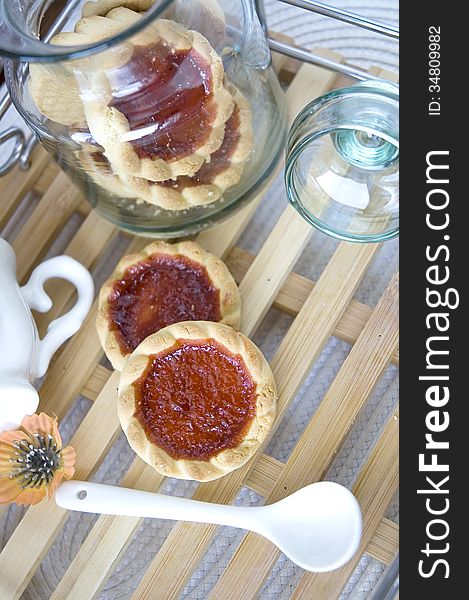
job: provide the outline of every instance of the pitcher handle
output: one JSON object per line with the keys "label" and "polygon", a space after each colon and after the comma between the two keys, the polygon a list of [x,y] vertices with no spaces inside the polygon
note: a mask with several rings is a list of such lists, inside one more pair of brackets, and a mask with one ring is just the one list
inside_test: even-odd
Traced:
{"label": "pitcher handle", "polygon": [[53,302],[44,290],[44,282],[51,278],[61,278],[67,280],[75,286],[77,291],[77,300],[73,307],[64,315],[54,320],[49,324],[47,332],[44,338],[38,342],[35,354],[35,374],[38,378],[45,374],[53,355],[59,347],[79,329],[86,317],[92,305],[94,294],[94,285],[91,275],[79,262],[68,256],[58,256],[45,261],[34,269],[27,284],[21,288],[22,294],[30,308],[42,312],[46,312],[51,309]]}

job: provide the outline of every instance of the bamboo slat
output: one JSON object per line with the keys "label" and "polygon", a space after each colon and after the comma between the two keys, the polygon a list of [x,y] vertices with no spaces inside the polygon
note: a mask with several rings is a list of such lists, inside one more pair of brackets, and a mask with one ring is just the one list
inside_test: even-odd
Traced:
{"label": "bamboo slat", "polygon": [[[275,502],[308,484],[323,479],[334,457],[341,446],[349,429],[389,363],[398,343],[398,277],[394,277],[341,368],[309,424],[297,443],[271,494],[267,498],[267,503]],[[252,598],[260,588],[276,562],[279,552],[271,542],[253,533],[247,533],[212,592],[211,598],[242,599]],[[239,572],[243,573],[242,582],[238,581]]]}
{"label": "bamboo slat", "polygon": [[283,468],[284,464],[276,459],[263,453],[255,463],[246,480],[245,485],[263,497],[267,496],[280,475]]}
{"label": "bamboo slat", "polygon": [[303,250],[311,234],[311,227],[291,207],[287,207],[281,216],[275,227],[264,244],[262,249],[252,263],[240,284],[240,291],[243,302],[242,323],[242,330],[248,335],[252,335],[257,324],[259,324],[271,306],[278,292]]}
{"label": "bamboo slat", "polygon": [[[108,222],[103,220],[96,212],[92,211],[85,220],[63,253],[76,259],[87,268],[91,269],[93,265],[100,256],[116,233],[116,228]],[[46,326],[52,320],[62,313],[64,309],[74,292],[74,288],[70,285],[64,285],[63,281],[59,280],[54,280],[47,284],[46,289],[53,301],[53,305],[50,311],[46,314],[37,314],[36,321],[40,333],[44,333]],[[88,242],[89,239],[95,240],[91,246]]]}
{"label": "bamboo slat", "polygon": [[[292,75],[298,71],[299,65],[298,61],[294,61],[294,60],[281,54],[276,53],[272,57],[272,65],[274,70],[278,76],[285,70],[289,71]],[[294,44],[294,39],[291,37],[284,34],[279,33],[271,31],[268,33],[275,39],[283,43],[290,44]]]}
{"label": "bamboo slat", "polygon": [[12,244],[17,256],[17,276],[19,281],[23,281],[35,265],[42,257],[48,248],[48,244],[55,233],[68,219],[76,208],[81,197],[81,193],[76,189],[64,173],[60,173],[56,178],[33,212]]}
{"label": "bamboo slat", "polygon": [[82,389],[100,358],[102,353],[95,327],[95,323],[97,308],[97,301],[95,301],[89,314],[78,333],[71,339],[50,366],[47,374],[39,392],[41,399],[39,409],[49,414],[56,414],[59,418],[63,418]]}
{"label": "bamboo slat", "polygon": [[[288,88],[289,100],[289,117],[291,123],[299,112],[304,108],[307,103],[334,87],[337,77],[334,72],[310,65],[302,64],[298,69],[293,79]],[[343,62],[343,57],[339,54],[326,49],[318,48],[313,50],[323,57],[340,62]]]}
{"label": "bamboo slat", "polygon": [[394,557],[399,545],[399,525],[386,518],[384,518],[378,526],[368,546],[366,551],[369,555],[385,564],[390,563]]}
{"label": "bamboo slat", "polygon": [[110,370],[103,366],[98,364],[95,367],[91,375],[85,383],[84,387],[82,388],[81,393],[84,397],[92,401],[96,400],[101,390],[104,386],[111,374]]}
{"label": "bamboo slat", "polygon": [[41,147],[37,146],[32,153],[31,161],[31,165],[28,171],[22,172],[18,166],[17,166],[5,176],[0,178],[0,230],[6,223],[15,209],[26,194],[34,185],[51,159],[45,150]]}
{"label": "bamboo slat", "polygon": [[[99,592],[106,580],[106,576],[112,569],[124,551],[142,520],[138,518],[122,517],[105,515],[100,516],[52,596],[50,600],[80,600],[94,598]],[[147,491],[156,491],[164,478],[153,469],[149,468],[143,461],[136,459],[121,483],[122,486]]]}
{"label": "bamboo slat", "polygon": [[[273,303],[274,307],[292,316],[296,316],[300,310],[314,286],[315,282],[292,271],[280,288]],[[372,313],[372,309],[364,304],[355,300],[352,300],[338,323],[333,335],[351,344],[355,342]],[[255,258],[252,254],[235,246],[227,258],[226,262],[237,283],[241,282]],[[393,364],[399,365],[399,348],[392,359]]]}
{"label": "bamboo slat", "polygon": [[60,171],[59,167],[55,161],[51,160],[46,166],[42,172],[34,185],[33,189],[34,193],[39,196],[43,196],[47,191]]}
{"label": "bamboo slat", "polygon": [[197,241],[204,249],[221,258],[225,257],[233,247],[244,229],[252,217],[256,209],[263,198],[266,190],[263,190],[253,201],[253,202],[245,207],[237,214],[213,228],[200,233],[197,237]]}

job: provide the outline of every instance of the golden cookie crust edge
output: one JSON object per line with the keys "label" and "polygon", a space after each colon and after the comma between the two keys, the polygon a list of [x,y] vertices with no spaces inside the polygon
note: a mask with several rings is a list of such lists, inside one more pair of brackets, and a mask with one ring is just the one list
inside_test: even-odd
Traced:
{"label": "golden cookie crust edge", "polygon": [[[212,97],[210,101],[216,105],[216,113],[208,139],[190,155],[171,161],[155,158],[139,158],[130,142],[121,142],[122,137],[130,132],[128,120],[119,110],[108,105],[111,95],[110,87],[106,90],[100,89],[95,99],[84,102],[85,114],[90,130],[97,142],[102,145],[115,171],[120,175],[126,174],[154,181],[162,181],[182,175],[193,176],[201,166],[220,146],[223,140],[225,124],[234,109],[231,95],[223,86],[224,69],[221,59],[204,37],[196,31],[186,29],[175,22],[163,19],[158,19],[148,26],[145,31],[139,32],[130,39],[137,45],[147,45],[160,39],[177,49],[194,48],[210,66],[212,78]],[[94,15],[81,19],[76,26],[77,31],[87,37],[98,41],[103,38],[102,31],[107,31],[109,35],[133,23],[140,15],[126,8],[120,7],[110,10],[105,17]]]}
{"label": "golden cookie crust edge", "polygon": [[157,0],[98,0],[96,1],[89,1],[84,4],[82,8],[82,16],[85,17],[96,15],[101,16],[106,16],[113,8],[124,7],[137,12],[144,12],[150,9]]}
{"label": "golden cookie crust edge", "polygon": [[121,279],[128,268],[156,254],[163,254],[173,256],[182,255],[204,266],[211,282],[219,290],[220,298],[220,311],[221,319],[220,323],[238,329],[241,323],[241,300],[238,287],[228,268],[222,260],[205,250],[197,242],[185,241],[173,244],[163,241],[155,241],[146,246],[142,251],[122,257],[108,280],[102,285],[99,296],[96,323],[97,333],[102,347],[114,369],[121,371],[129,354],[122,355],[116,334],[110,327],[109,316],[109,296],[113,289],[116,280]]}
{"label": "golden cookie crust edge", "polygon": [[151,182],[145,179],[131,176],[124,176],[123,179],[128,187],[133,190],[134,194],[147,202],[158,206],[164,209],[175,211],[208,204],[217,201],[222,196],[224,191],[235,185],[240,181],[246,161],[251,152],[253,144],[252,115],[249,102],[235,86],[230,84],[226,86],[234,101],[235,106],[239,106],[239,129],[240,137],[236,148],[232,156],[229,167],[216,176],[212,182],[184,188],[180,191],[170,187],[159,186],[157,182]]}
{"label": "golden cookie crust edge", "polygon": [[[121,374],[118,392],[118,415],[123,429],[133,450],[144,460],[164,476],[201,481],[212,481],[244,465],[257,451],[266,439],[275,419],[277,396],[276,384],[270,367],[264,356],[251,340],[242,334],[223,324],[200,321],[178,323],[167,327],[145,339],[130,356]],[[231,353],[240,355],[257,386],[256,414],[243,441],[236,448],[224,450],[208,461],[192,460],[175,460],[162,449],[149,442],[143,428],[135,417],[135,396],[133,384],[142,374],[146,368],[149,355],[156,354],[173,346],[177,339],[199,340],[208,338],[214,339],[226,347]]]}

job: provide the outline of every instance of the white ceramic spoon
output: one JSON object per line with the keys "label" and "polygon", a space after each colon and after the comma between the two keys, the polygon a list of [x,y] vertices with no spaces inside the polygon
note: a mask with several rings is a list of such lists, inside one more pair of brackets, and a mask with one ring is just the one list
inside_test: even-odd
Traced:
{"label": "white ceramic spoon", "polygon": [[262,535],[271,541],[290,559],[305,570],[319,572],[334,570],[347,562],[357,550],[360,541],[362,525],[361,513],[357,500],[347,488],[332,482],[320,482],[312,484],[273,504],[260,507],[240,507],[207,503],[188,499],[94,483],[75,481],[71,480],[60,485],[56,493],[56,503],[63,508],[93,513],[190,521],[232,526],[250,530]]}

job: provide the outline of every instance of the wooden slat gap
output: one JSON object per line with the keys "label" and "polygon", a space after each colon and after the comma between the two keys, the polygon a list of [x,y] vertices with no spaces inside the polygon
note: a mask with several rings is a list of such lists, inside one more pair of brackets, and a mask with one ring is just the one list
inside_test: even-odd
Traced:
{"label": "wooden slat gap", "polygon": [[82,194],[74,186],[65,173],[59,172],[53,183],[33,211],[14,240],[12,245],[16,253],[17,259],[17,273],[18,281],[23,282],[35,266],[46,253],[56,233],[65,223],[77,207]]}
{"label": "wooden slat gap", "polygon": [[362,555],[377,536],[384,514],[398,486],[399,409],[391,417],[378,441],[361,471],[353,489],[362,509],[363,515],[363,527],[361,543],[355,556],[346,564],[338,570],[327,573],[307,573],[303,576],[294,592],[291,600],[309,600],[313,597],[317,600],[337,600],[356,567]]}
{"label": "wooden slat gap", "polygon": [[0,178],[0,230],[4,227],[24,197],[32,188],[51,159],[47,152],[42,147],[38,146],[34,150],[31,157],[31,164],[28,171],[23,172],[18,165],[6,175]]}
{"label": "wooden slat gap", "polygon": [[[273,303],[274,307],[294,317],[297,315],[316,282],[294,272],[290,272],[280,289]],[[352,345],[356,340],[372,313],[372,308],[356,300],[352,299],[332,335]],[[255,258],[253,254],[238,247],[234,247],[225,261],[238,284],[240,283]],[[399,351],[398,348],[391,362],[399,366]]]}

